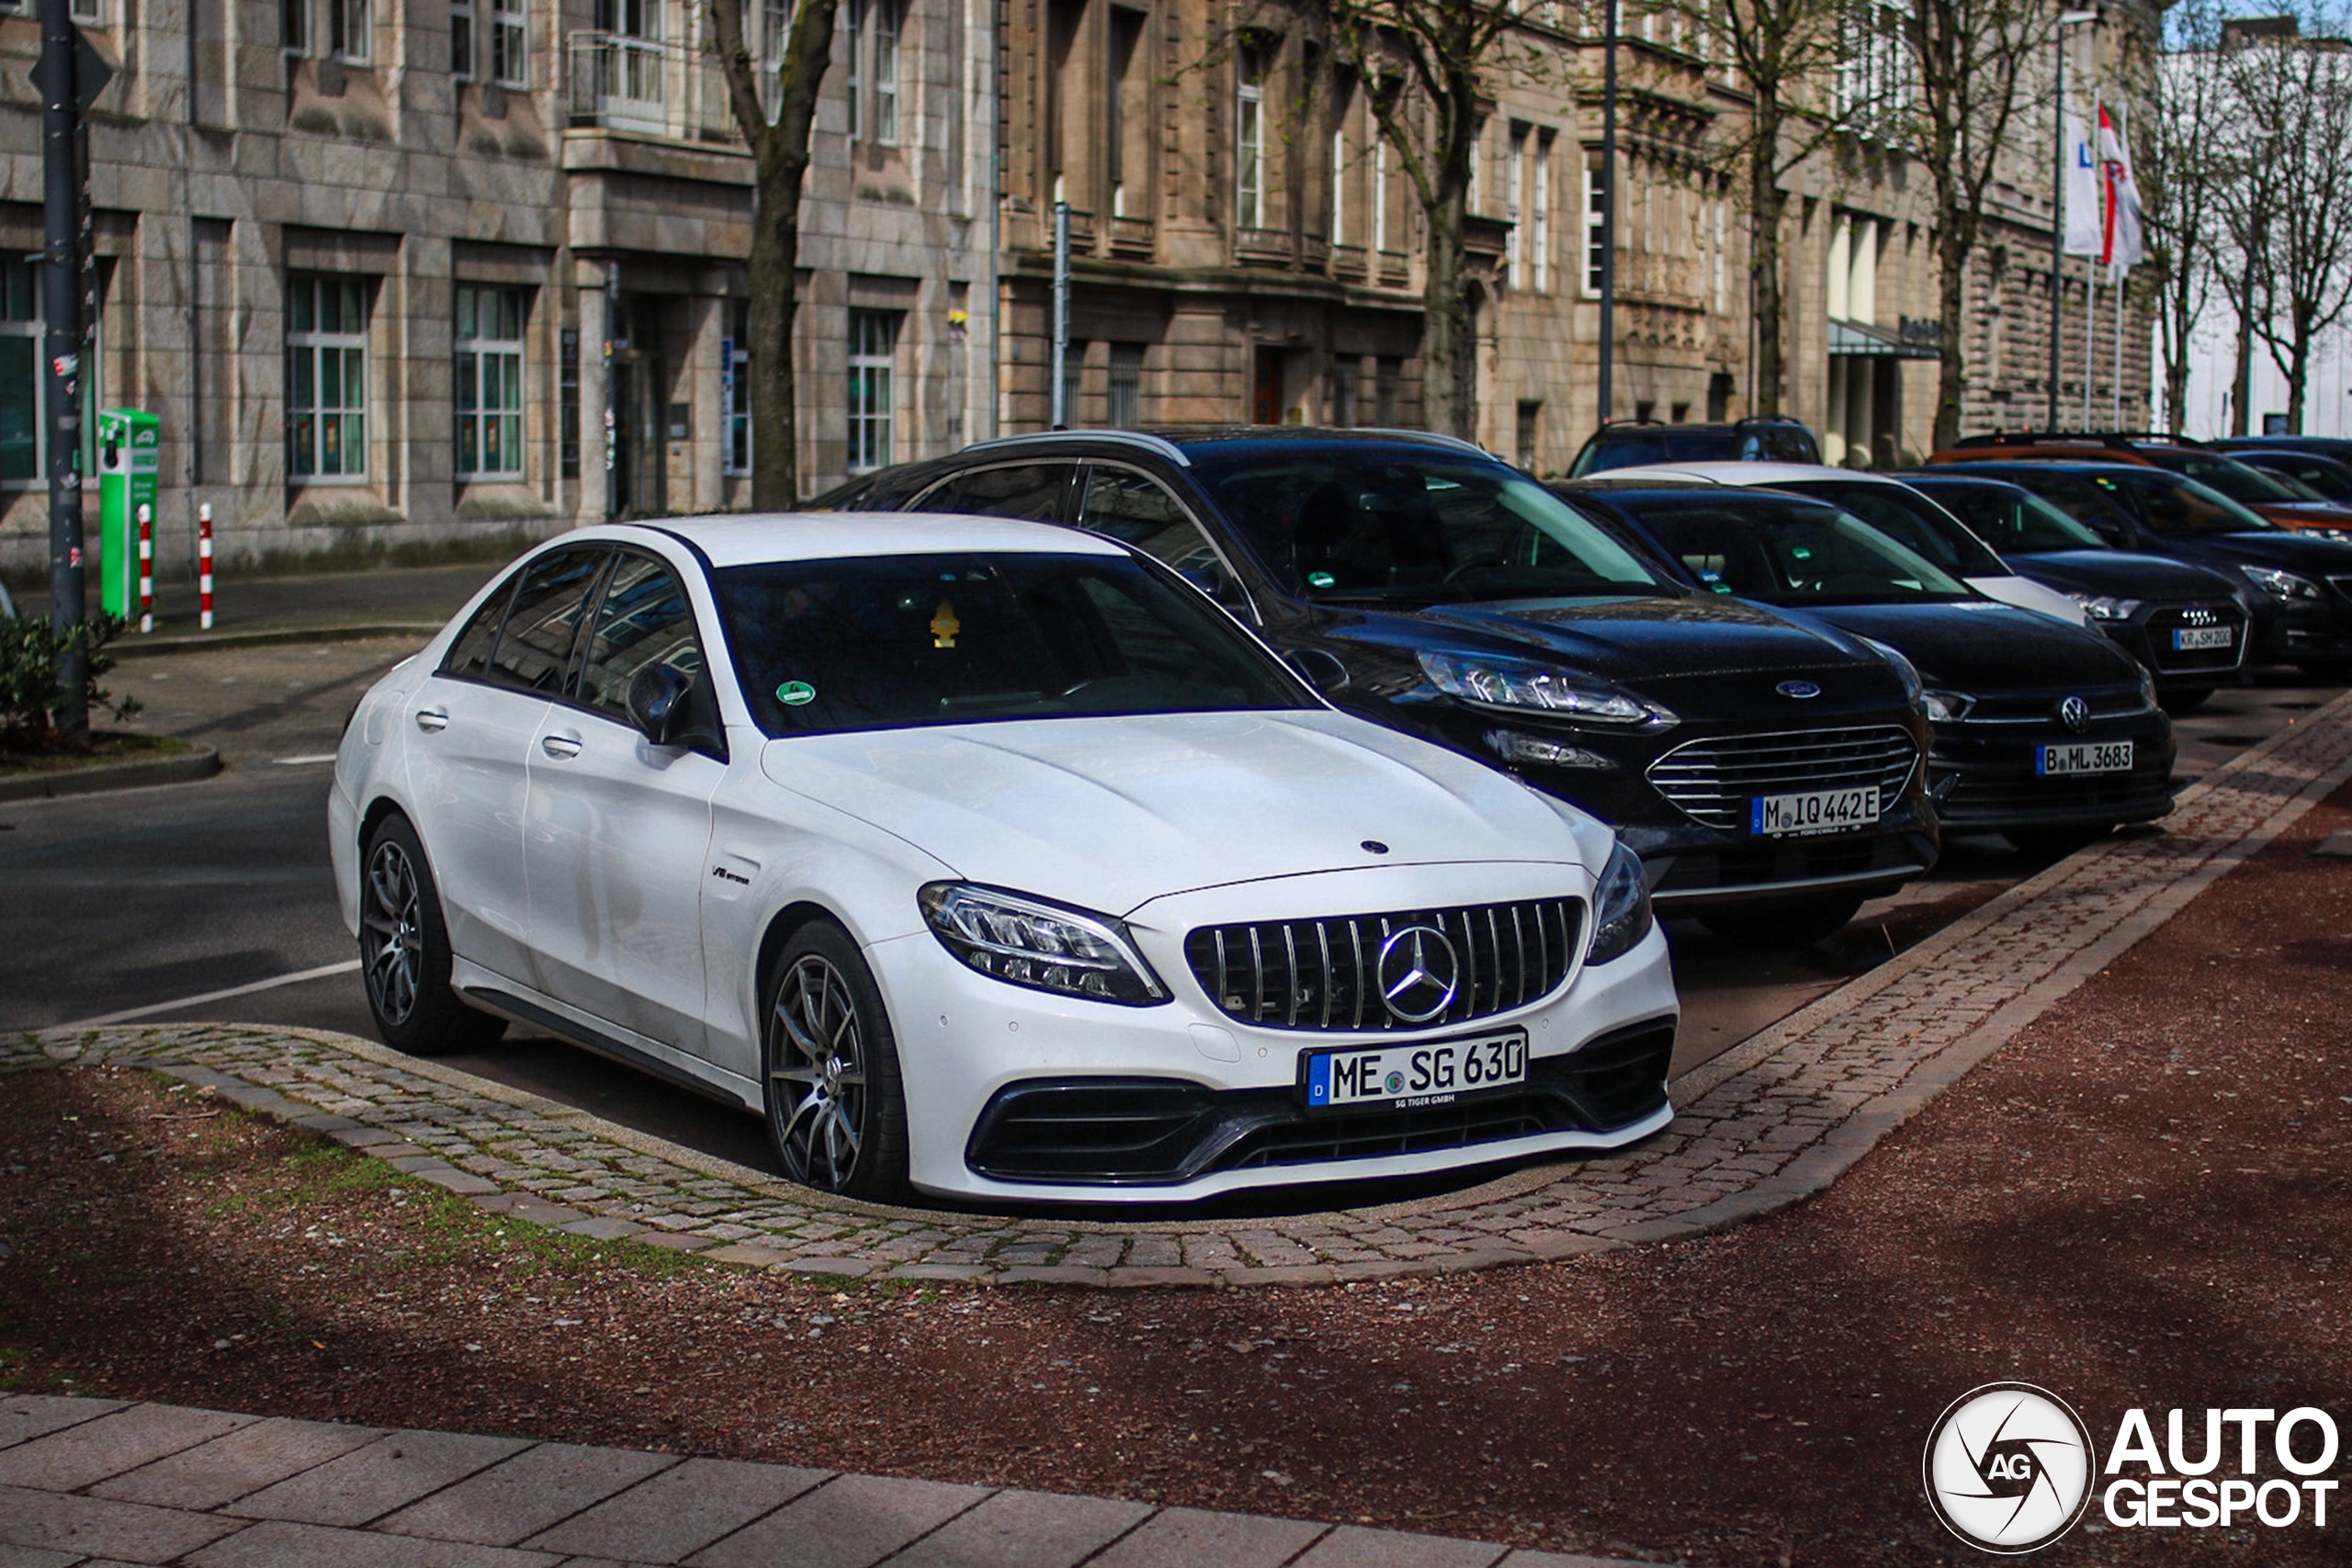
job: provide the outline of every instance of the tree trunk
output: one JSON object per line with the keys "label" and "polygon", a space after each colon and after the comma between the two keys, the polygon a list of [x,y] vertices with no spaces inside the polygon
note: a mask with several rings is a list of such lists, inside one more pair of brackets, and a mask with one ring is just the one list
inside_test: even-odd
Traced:
{"label": "tree trunk", "polygon": [[2300,314],[2295,318],[2287,372],[2288,389],[2287,425],[2289,433],[2299,435],[2303,433],[2312,339],[2306,322]]}
{"label": "tree trunk", "polygon": [[2248,406],[2251,402],[2254,333],[2251,324],[2251,300],[2239,303],[2231,402],[2231,434],[2243,436],[2250,434],[2250,417]]}
{"label": "tree trunk", "polygon": [[1973,248],[1953,211],[1954,202],[1943,201],[1944,220],[1938,232],[1939,306],[1942,322],[1939,348],[1937,400],[1930,441],[1938,451],[1954,446],[1962,434],[1962,411],[1966,382],[1966,367],[1962,323],[1965,319],[1966,272]]}
{"label": "tree trunk", "polygon": [[1430,430],[1469,440],[1476,439],[1476,404],[1475,310],[1468,294],[1464,252],[1466,188],[1456,181],[1426,212],[1429,228],[1424,299],[1423,376],[1424,418]]}
{"label": "tree trunk", "polygon": [[2189,375],[2187,310],[2176,304],[2171,310],[2172,328],[2168,333],[2165,371],[2165,400],[2168,432],[2177,436],[2185,434],[2185,408]]}
{"label": "tree trunk", "polygon": [[1783,412],[1784,377],[1781,240],[1786,198],[1778,176],[1779,117],[1775,94],[1758,90],[1755,146],[1749,155],[1750,198],[1753,216],[1749,268],[1755,337],[1754,385],[1749,413],[1764,417],[1776,417]]}
{"label": "tree trunk", "polygon": [[748,263],[752,468],[752,505],[758,511],[790,510],[800,502],[796,434],[797,389],[792,348],[797,308],[797,223],[803,175],[808,162],[804,143],[797,170],[773,172],[765,165],[784,160],[781,152],[771,154],[773,133],[760,161],[752,250]]}

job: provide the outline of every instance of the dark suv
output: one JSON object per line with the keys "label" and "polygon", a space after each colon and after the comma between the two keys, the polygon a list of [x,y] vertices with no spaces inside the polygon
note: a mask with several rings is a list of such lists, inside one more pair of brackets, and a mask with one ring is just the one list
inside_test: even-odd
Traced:
{"label": "dark suv", "polygon": [[1901,669],[1857,637],[1693,591],[1668,564],[1611,536],[1517,470],[1467,443],[1409,434],[1247,426],[1045,434],[982,443],[949,457],[886,471],[820,500],[841,510],[918,510],[1060,520],[1120,538],[1175,568],[1268,638],[1340,705],[1482,757],[1611,822],[1646,864],[1657,901],[1726,930],[1815,927],[1927,869],[1937,854],[1936,819],[1922,790],[1926,718]]}
{"label": "dark suv", "polygon": [[1580,478],[1615,468],[1667,463],[1706,461],[1767,461],[1818,465],[1822,461],[1818,442],[1807,427],[1792,419],[1750,418],[1730,423],[1664,424],[1649,420],[1611,422],[1588,439],[1569,468],[1568,478]]}

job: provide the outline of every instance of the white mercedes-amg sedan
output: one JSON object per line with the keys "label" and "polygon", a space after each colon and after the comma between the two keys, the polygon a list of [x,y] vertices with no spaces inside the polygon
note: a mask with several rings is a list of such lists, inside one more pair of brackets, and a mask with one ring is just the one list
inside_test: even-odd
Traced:
{"label": "white mercedes-amg sedan", "polygon": [[515,1020],[763,1115],[776,1157],[792,1179],[835,1193],[1034,1201],[1184,1201],[1247,1187],[1397,1176],[1626,1144],[1665,1126],[1677,999],[1637,862],[1602,824],[1472,759],[1340,712],[1233,618],[1151,556],[1099,536],[1023,521],[854,515],[738,517],[588,527],[530,551],[359,703],[340,747],[328,824],[345,922],[358,937],[368,1002],[387,1043],[414,1053],[482,1046]]}

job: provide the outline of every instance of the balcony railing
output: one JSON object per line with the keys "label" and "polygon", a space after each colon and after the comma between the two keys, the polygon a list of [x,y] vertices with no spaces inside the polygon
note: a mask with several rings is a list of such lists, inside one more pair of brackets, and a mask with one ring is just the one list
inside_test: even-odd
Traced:
{"label": "balcony railing", "polygon": [[696,47],[609,33],[574,33],[570,39],[569,108],[571,123],[667,139],[720,144],[737,143],[739,135],[718,62],[714,54]]}

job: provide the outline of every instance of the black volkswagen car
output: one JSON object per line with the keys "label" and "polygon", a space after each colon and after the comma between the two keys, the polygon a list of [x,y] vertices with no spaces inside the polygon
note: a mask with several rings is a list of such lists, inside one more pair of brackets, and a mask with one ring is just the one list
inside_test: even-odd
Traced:
{"label": "black volkswagen car", "polygon": [[1340,705],[1478,755],[1608,820],[1645,863],[1659,906],[1698,914],[1719,931],[1789,937],[1844,923],[1861,898],[1891,890],[1933,863],[1938,832],[1921,782],[1928,729],[1906,669],[1848,633],[1695,590],[1667,562],[1611,536],[1519,471],[1467,443],[1412,434],[1247,426],[1057,433],[1005,438],[867,479],[819,500],[836,508],[1014,515],[1072,524],[1124,539],[1174,567],[1267,637]]}
{"label": "black volkswagen car", "polygon": [[1600,479],[1555,486],[1563,496],[1625,537],[1649,540],[1707,592],[1747,599],[1894,649],[1917,669],[1934,733],[1928,787],[1944,830],[1996,830],[2030,853],[2060,852],[2099,838],[2120,824],[2164,817],[2172,807],[2175,742],[2147,672],[2111,642],[2090,631],[1996,603],[1848,512],[1825,502],[1787,492],[1663,481]]}
{"label": "black volkswagen car", "polygon": [[2251,612],[2246,586],[2212,570],[2162,556],[2121,550],[2023,488],[2002,479],[1984,478],[1956,468],[1893,475],[1955,517],[2017,573],[2068,594],[2083,604],[2098,626],[2152,672],[2167,710],[2184,713],[2201,704],[2220,684],[2237,680],[2245,660]]}
{"label": "black volkswagen car", "polygon": [[1968,462],[1966,473],[2007,480],[2041,496],[2118,547],[2159,554],[2232,575],[2248,585],[2254,615],[2248,656],[2251,664],[2293,664],[2319,680],[2339,681],[2352,676],[2352,544],[2275,525],[2239,503],[2180,475],[2140,466],[2090,462]]}

